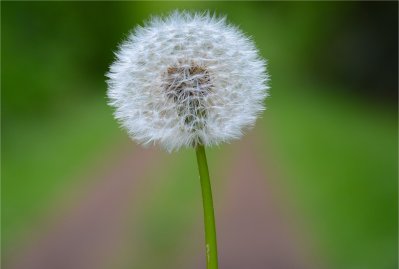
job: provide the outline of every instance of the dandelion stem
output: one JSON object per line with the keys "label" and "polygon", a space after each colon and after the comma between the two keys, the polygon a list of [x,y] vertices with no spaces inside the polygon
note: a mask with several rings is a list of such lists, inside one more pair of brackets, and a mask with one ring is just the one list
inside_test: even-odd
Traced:
{"label": "dandelion stem", "polygon": [[196,148],[196,153],[201,185],[203,202],[204,216],[205,235],[206,247],[207,269],[217,269],[218,267],[217,247],[216,232],[214,212],[213,204],[212,193],[209,174],[207,162],[206,157],[205,149],[203,145],[198,145]]}

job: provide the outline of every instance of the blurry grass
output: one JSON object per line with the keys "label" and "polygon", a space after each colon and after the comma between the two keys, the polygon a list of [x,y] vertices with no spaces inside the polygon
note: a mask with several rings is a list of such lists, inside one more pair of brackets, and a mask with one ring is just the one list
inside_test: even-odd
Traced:
{"label": "blurry grass", "polygon": [[396,113],[392,107],[371,106],[349,97],[333,93],[335,89],[326,89],[315,86],[307,89],[295,88],[275,77],[273,94],[268,104],[269,109],[265,114],[268,124],[264,126],[264,131],[272,140],[278,160],[284,170],[282,174],[286,176],[284,184],[288,186],[294,196],[290,201],[298,204],[298,212],[305,213],[303,217],[307,222],[317,243],[322,246],[321,253],[333,268],[389,269],[397,267],[397,160],[397,122]]}
{"label": "blurry grass", "polygon": [[[197,178],[197,169],[193,152],[185,151],[170,155],[169,165],[163,173],[162,180],[159,180],[160,185],[157,185],[155,190],[151,190],[151,197],[143,203],[141,210],[140,219],[141,242],[144,244],[140,250],[143,254],[143,259],[137,262],[138,268],[151,268],[172,267],[176,261],[174,259],[178,257],[179,244],[196,219],[194,209],[198,209],[200,194]],[[158,258],[149,260],[145,257],[151,257],[155,253]]]}
{"label": "blurry grass", "polygon": [[2,158],[2,235],[3,250],[7,248],[10,242],[14,242],[21,233],[30,228],[52,201],[57,201],[56,197],[64,187],[69,186],[71,179],[76,179],[79,172],[94,158],[108,147],[110,141],[117,139],[120,133],[112,116],[111,110],[107,107],[105,98],[97,98],[78,102],[61,113],[52,115],[46,118],[31,120],[14,120],[7,123],[7,128],[3,130],[2,154],[8,158]]}

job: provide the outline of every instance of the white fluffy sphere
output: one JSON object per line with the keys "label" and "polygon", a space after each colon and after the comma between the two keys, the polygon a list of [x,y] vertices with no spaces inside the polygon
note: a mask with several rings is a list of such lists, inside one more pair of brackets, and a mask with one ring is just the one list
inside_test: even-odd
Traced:
{"label": "white fluffy sphere", "polygon": [[237,28],[226,23],[225,18],[219,18],[205,14],[182,12],[175,12],[164,18],[153,18],[143,27],[137,27],[121,45],[116,54],[117,58],[111,66],[108,75],[108,92],[109,102],[115,109],[115,116],[133,139],[143,144],[158,143],[171,152],[184,146],[191,147],[201,144],[208,146],[240,138],[245,129],[254,125],[257,117],[264,109],[264,100],[267,95],[267,76],[265,61],[261,59],[254,43]]}

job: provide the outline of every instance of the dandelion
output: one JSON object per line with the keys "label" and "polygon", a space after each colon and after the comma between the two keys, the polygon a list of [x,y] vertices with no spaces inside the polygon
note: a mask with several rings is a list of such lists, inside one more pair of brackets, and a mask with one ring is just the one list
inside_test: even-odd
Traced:
{"label": "dandelion", "polygon": [[253,126],[258,116],[263,110],[268,88],[267,83],[268,79],[265,62],[260,56],[253,42],[236,27],[227,23],[225,17],[212,16],[208,13],[202,14],[176,11],[164,18],[153,17],[145,26],[136,28],[120,46],[115,61],[111,66],[108,75],[108,92],[109,104],[115,108],[115,117],[135,141],[142,144],[159,144],[170,152],[186,147],[196,148],[203,197],[205,224],[207,263],[209,269],[217,268],[216,236],[211,189],[204,147],[218,144],[240,138],[245,130]]}

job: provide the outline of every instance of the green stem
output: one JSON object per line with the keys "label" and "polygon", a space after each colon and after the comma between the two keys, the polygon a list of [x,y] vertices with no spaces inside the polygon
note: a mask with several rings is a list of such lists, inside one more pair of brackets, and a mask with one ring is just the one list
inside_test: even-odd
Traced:
{"label": "green stem", "polygon": [[208,168],[205,151],[204,145],[200,145],[196,147],[196,153],[201,185],[203,203],[204,215],[205,235],[206,247],[207,269],[217,269],[218,267],[217,247],[216,232],[214,212],[212,194]]}

